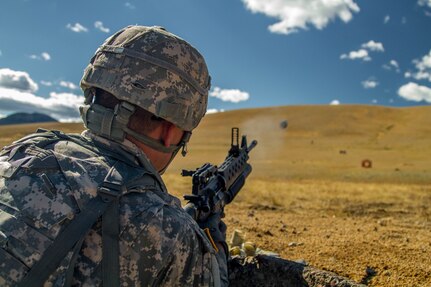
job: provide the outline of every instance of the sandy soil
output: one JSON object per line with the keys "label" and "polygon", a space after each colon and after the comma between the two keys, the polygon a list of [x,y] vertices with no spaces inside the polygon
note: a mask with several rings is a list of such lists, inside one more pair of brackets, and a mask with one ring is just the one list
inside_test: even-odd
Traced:
{"label": "sandy soil", "polygon": [[390,202],[361,201],[356,203],[337,199],[336,193],[322,201],[313,199],[308,192],[301,201],[292,201],[286,206],[279,206],[257,203],[234,203],[226,209],[228,230],[228,239],[234,229],[242,230],[248,240],[256,243],[258,247],[279,253],[283,258],[293,260],[302,259],[317,268],[334,272],[370,286],[431,286],[431,187],[412,186],[396,196],[398,200]]}

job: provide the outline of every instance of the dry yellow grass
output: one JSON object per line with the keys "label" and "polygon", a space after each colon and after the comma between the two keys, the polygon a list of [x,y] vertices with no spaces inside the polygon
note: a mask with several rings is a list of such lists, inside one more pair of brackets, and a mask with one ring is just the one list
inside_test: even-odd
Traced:
{"label": "dry yellow grass", "polygon": [[[223,161],[230,144],[230,128],[237,125],[242,133],[247,134],[249,141],[256,138],[260,144],[250,154],[253,172],[235,202],[226,208],[229,237],[235,227],[243,231],[262,248],[279,252],[284,258],[295,259],[302,258],[314,266],[339,273],[358,281],[364,278],[366,268],[370,267],[378,273],[370,279],[370,286],[431,286],[431,159],[431,107],[393,108],[342,105],[334,106],[277,107],[226,112],[206,116],[201,125],[194,133],[189,147],[190,153],[186,158],[178,157],[164,176],[169,190],[179,197],[190,192],[190,179],[179,176],[181,168],[193,169],[207,162],[218,164]],[[84,128],[78,124],[0,126],[0,146],[24,135],[40,126],[71,132],[79,132]],[[361,162],[365,159],[372,160],[372,168],[361,168]],[[288,120],[288,129],[281,129],[279,123],[283,120]],[[287,246],[291,242],[297,242],[297,246]]]}

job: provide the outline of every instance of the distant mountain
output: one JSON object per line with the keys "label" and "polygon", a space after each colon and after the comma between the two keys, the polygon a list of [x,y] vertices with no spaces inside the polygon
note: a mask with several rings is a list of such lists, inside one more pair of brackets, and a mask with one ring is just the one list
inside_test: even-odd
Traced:
{"label": "distant mountain", "polygon": [[48,122],[58,122],[57,120],[47,115],[39,113],[15,113],[3,118],[0,119],[0,125],[19,124],[31,123]]}

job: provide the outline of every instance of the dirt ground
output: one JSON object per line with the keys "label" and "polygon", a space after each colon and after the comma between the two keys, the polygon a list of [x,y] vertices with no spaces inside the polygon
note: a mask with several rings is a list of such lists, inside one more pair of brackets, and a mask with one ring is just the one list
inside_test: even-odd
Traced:
{"label": "dirt ground", "polygon": [[[179,175],[182,168],[194,169],[206,162],[217,164],[222,163],[230,144],[230,127],[237,126],[242,134],[247,134],[249,140],[256,139],[259,143],[250,156],[253,170],[244,187],[233,203],[226,208],[226,219],[229,238],[235,229],[242,231],[248,241],[252,241],[261,249],[277,252],[281,257],[291,260],[302,259],[317,268],[334,272],[370,286],[431,286],[431,136],[431,107],[395,108],[341,105],[337,106],[312,106],[280,107],[234,111],[208,115],[194,133],[189,146],[189,154],[185,159],[178,156],[163,177],[170,192],[181,198],[191,187],[190,178],[183,178]],[[69,132],[79,132],[83,130],[82,124],[59,124],[0,126],[0,147],[42,126],[49,129],[57,129]],[[365,159],[372,160],[372,168],[364,169],[360,164]],[[289,119],[289,128],[280,130],[279,122]]]}
{"label": "dirt ground", "polygon": [[[245,236],[247,241],[252,241],[261,249],[276,252],[283,258],[291,260],[304,260],[313,267],[333,272],[371,286],[431,286],[431,187],[419,185],[379,184],[304,181],[293,182],[250,180],[235,202],[227,207],[225,221],[228,226],[228,240],[235,229],[240,230]],[[273,187],[276,193],[274,198],[262,196],[259,190],[264,185]],[[167,177],[167,184],[175,182],[175,187],[187,186],[184,180],[172,175]]]}

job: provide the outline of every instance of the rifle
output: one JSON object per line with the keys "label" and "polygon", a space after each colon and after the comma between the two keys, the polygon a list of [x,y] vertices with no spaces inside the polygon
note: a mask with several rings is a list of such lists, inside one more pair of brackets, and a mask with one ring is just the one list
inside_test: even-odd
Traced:
{"label": "rifle", "polygon": [[212,214],[218,213],[223,214],[225,205],[229,204],[235,197],[239,193],[252,169],[251,165],[247,162],[249,158],[248,154],[257,144],[257,140],[253,140],[249,146],[247,146],[247,140],[245,135],[242,136],[241,145],[239,147],[239,128],[232,128],[231,147],[224,162],[218,167],[207,162],[195,171],[183,170],[181,176],[192,176],[192,194],[183,196],[189,202],[183,209],[197,221],[204,221]]}

